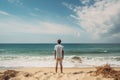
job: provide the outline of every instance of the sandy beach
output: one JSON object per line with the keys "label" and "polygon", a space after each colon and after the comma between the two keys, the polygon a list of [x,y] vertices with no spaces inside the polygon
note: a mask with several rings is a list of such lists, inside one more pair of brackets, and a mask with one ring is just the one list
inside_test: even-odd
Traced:
{"label": "sandy beach", "polygon": [[[6,70],[1,70],[0,73],[0,78],[1,78],[0,80],[114,80],[116,79],[110,78],[105,78],[101,75],[95,76],[94,73],[96,70],[96,68],[64,68],[64,72],[62,73],[61,74],[59,69],[58,73],[55,73],[54,68],[50,67],[42,68],[38,67],[38,68],[33,67],[35,68],[22,68],[18,69]],[[120,70],[120,68],[113,68],[116,70]],[[4,79],[2,78],[4,77]],[[3,75],[4,73],[4,76]]]}
{"label": "sandy beach", "polygon": [[60,69],[59,68],[58,73],[55,73],[55,64],[56,62],[54,58],[53,52],[53,48],[55,44],[1,44],[0,47],[0,80],[120,80],[120,53],[120,45],[118,44],[64,44],[66,50],[65,51],[65,56],[63,62],[63,73],[60,73]]}

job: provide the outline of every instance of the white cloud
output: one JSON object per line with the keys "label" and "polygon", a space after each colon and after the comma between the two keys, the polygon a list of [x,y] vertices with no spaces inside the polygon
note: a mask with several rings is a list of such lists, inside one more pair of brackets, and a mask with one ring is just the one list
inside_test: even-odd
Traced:
{"label": "white cloud", "polygon": [[0,11],[1,16],[2,15],[6,15],[6,16],[10,15],[10,14],[4,11]]}
{"label": "white cloud", "polygon": [[9,3],[12,3],[18,5],[22,5],[24,4],[20,1],[22,0],[8,0]]}
{"label": "white cloud", "polygon": [[69,35],[80,36],[80,34],[78,30],[70,27],[71,26],[63,25],[65,24],[60,24],[52,22],[44,22],[37,20],[32,21],[30,22],[19,20],[11,20],[7,19],[9,20],[3,20],[5,21],[1,20],[0,23],[0,34],[8,34],[6,33],[10,34],[15,33],[19,34],[21,33],[40,34],[48,34],[63,35]]}
{"label": "white cloud", "polygon": [[[73,8],[72,10],[73,10],[75,14],[69,15],[72,17],[76,20],[78,25],[84,29],[84,30],[90,34],[92,34],[94,39],[98,39],[104,36],[107,37],[113,37],[114,35],[119,37],[120,35],[117,34],[120,34],[120,28],[119,24],[120,26],[119,20],[120,22],[120,0],[94,0],[95,2],[95,3],[88,6],[87,5],[83,6],[75,6],[74,10]],[[89,2],[89,0],[83,0],[83,3],[85,3]],[[67,7],[69,8],[68,4]]]}
{"label": "white cloud", "polygon": [[65,2],[61,3],[68,8],[72,10],[73,9],[73,5],[69,4]]}
{"label": "white cloud", "polygon": [[34,13],[28,13],[32,16],[38,17],[40,15],[38,15]]}
{"label": "white cloud", "polygon": [[82,4],[86,4],[85,5],[89,3],[91,1],[89,0],[80,0]]}

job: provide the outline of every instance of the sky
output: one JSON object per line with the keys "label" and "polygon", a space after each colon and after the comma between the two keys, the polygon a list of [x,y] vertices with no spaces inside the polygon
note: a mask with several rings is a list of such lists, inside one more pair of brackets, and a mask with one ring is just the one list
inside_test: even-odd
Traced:
{"label": "sky", "polygon": [[63,43],[120,43],[120,0],[0,0],[0,43],[56,43],[57,39],[61,39]]}

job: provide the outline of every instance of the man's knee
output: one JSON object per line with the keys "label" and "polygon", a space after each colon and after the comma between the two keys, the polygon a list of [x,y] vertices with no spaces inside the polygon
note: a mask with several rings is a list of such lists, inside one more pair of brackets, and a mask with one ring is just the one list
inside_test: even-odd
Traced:
{"label": "man's knee", "polygon": [[60,62],[60,65],[62,65],[62,62]]}

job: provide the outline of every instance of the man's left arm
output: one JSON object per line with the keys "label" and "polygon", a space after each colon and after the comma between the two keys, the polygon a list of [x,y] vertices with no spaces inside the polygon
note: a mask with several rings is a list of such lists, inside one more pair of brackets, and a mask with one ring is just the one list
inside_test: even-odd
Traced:
{"label": "man's left arm", "polygon": [[64,50],[62,50],[62,59],[64,59]]}
{"label": "man's left arm", "polygon": [[56,50],[54,50],[54,59],[56,59]]}

